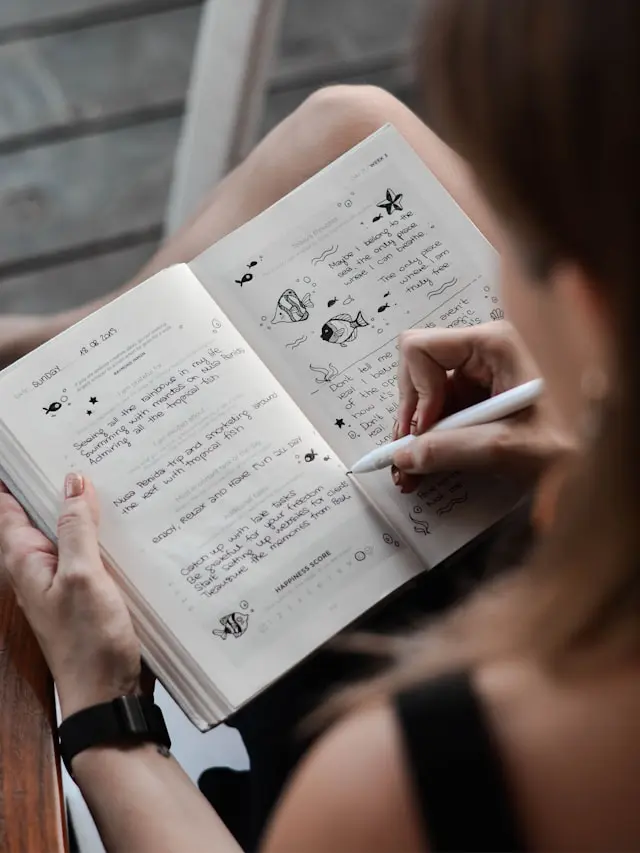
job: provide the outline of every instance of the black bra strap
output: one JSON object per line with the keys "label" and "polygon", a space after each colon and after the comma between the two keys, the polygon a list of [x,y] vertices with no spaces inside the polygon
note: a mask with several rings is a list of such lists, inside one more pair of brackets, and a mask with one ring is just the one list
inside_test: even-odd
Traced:
{"label": "black bra strap", "polygon": [[499,755],[467,673],[455,673],[439,677],[396,696],[396,709],[403,737],[407,760],[423,819],[425,834],[430,851],[456,853],[513,851],[524,850],[509,799]]}

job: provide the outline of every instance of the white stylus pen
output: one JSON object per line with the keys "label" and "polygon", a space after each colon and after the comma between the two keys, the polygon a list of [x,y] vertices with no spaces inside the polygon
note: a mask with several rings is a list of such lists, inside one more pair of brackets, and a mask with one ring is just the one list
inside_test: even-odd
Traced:
{"label": "white stylus pen", "polygon": [[[535,379],[479,403],[445,418],[434,425],[430,431],[435,431],[475,426],[499,420],[531,406],[538,400],[543,391],[544,385],[542,379]],[[365,455],[352,466],[350,473],[361,474],[380,470],[391,466],[395,453],[415,440],[415,436],[409,435],[381,447]]]}

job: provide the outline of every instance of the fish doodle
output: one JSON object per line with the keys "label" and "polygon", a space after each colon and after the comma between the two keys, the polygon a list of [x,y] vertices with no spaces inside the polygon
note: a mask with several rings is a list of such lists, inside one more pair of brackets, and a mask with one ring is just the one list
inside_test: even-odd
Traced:
{"label": "fish doodle", "polygon": [[222,626],[222,630],[218,629],[212,631],[213,635],[225,640],[229,636],[240,637],[246,632],[249,619],[249,615],[239,612],[234,612],[220,618],[219,621]]}
{"label": "fish doodle", "polygon": [[310,463],[308,462],[313,462],[317,456],[317,453],[312,449],[311,448],[310,452],[306,453],[304,457],[305,462]]}
{"label": "fish doodle", "polygon": [[278,301],[276,310],[272,322],[273,324],[280,323],[292,323],[299,322],[309,319],[308,307],[314,307],[309,293],[305,294],[301,300],[297,294],[293,289],[286,289],[281,295]]}
{"label": "fish doodle", "polygon": [[354,320],[349,314],[340,314],[328,320],[323,326],[321,332],[321,338],[326,342],[339,345],[343,347],[357,338],[358,328],[364,327],[370,325],[359,311]]}
{"label": "fish doodle", "polygon": [[62,403],[56,401],[52,403],[47,407],[43,407],[43,411],[47,414],[53,414],[58,411],[62,408]]}
{"label": "fish doodle", "polygon": [[242,277],[241,279],[237,279],[236,278],[235,283],[239,284],[241,288],[244,284],[248,283],[253,280],[254,276],[250,273],[245,273]]}
{"label": "fish doodle", "polygon": [[376,312],[381,313],[385,311],[390,307],[388,303],[385,303],[376,310],[378,311]]}
{"label": "fish doodle", "polygon": [[390,295],[390,291],[386,292],[383,296],[383,298],[387,299]]}
{"label": "fish doodle", "polygon": [[338,300],[338,298],[336,297],[331,299],[330,299],[327,304],[327,308],[328,306],[329,308],[336,304],[336,303]]}

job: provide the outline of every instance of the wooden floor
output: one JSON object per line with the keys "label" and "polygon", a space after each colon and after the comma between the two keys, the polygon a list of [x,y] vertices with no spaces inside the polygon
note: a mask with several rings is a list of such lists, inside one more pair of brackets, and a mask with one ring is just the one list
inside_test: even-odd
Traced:
{"label": "wooden floor", "polygon": [[[149,256],[159,242],[200,12],[200,0],[0,0],[0,313],[47,312],[71,306],[123,283]],[[263,131],[269,128],[319,86],[331,82],[373,82],[410,101],[412,89],[411,55],[414,24],[421,0],[288,0],[281,43],[272,74]]]}

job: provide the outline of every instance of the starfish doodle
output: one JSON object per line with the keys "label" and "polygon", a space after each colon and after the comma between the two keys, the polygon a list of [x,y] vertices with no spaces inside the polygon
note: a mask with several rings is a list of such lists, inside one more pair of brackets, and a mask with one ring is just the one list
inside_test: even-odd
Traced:
{"label": "starfish doodle", "polygon": [[344,420],[341,418],[337,418],[334,425],[341,429],[345,424]]}
{"label": "starfish doodle", "polygon": [[96,397],[94,396],[89,399],[90,404],[95,405],[98,401]]}
{"label": "starfish doodle", "polygon": [[395,193],[392,189],[387,189],[385,200],[377,204],[377,207],[385,209],[388,215],[391,216],[394,211],[402,211],[403,207],[401,203],[403,197],[403,193]]}

